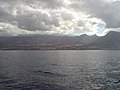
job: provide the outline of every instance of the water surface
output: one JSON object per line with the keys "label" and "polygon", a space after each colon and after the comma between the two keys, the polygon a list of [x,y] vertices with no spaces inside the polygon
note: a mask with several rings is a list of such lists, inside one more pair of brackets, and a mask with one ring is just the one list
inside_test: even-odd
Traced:
{"label": "water surface", "polygon": [[120,90],[120,51],[118,50],[107,50],[109,51],[103,50],[81,50],[75,51],[76,50],[71,50],[65,51],[67,50],[45,51],[34,51],[30,50],[28,51],[22,50],[24,51],[0,51],[0,90]]}

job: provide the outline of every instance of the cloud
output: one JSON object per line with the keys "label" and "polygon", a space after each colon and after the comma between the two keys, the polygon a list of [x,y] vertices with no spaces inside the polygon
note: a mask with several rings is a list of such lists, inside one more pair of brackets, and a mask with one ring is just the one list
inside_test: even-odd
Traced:
{"label": "cloud", "polygon": [[9,35],[7,36],[11,35],[9,36],[15,36],[23,34],[32,34],[34,33],[26,30],[21,29],[20,30],[17,26],[5,23],[0,23],[0,33],[4,34],[2,36],[6,35],[4,36]]}
{"label": "cloud", "polygon": [[102,18],[101,19],[106,22],[107,25],[105,26],[108,28],[115,28],[119,27],[120,23],[119,18],[120,14],[119,10],[120,12],[120,3],[118,2],[114,2],[111,0],[88,0],[90,1],[86,0],[85,4],[87,8],[86,12],[87,11],[89,13],[94,14],[92,15],[98,18]]}
{"label": "cloud", "polygon": [[69,0],[11,0],[0,0],[0,35],[4,34],[8,35],[36,34],[40,34],[59,35],[82,35],[80,34],[95,35],[102,36],[106,34],[109,31],[120,27],[120,11],[119,13],[120,7],[120,2],[117,0]]}

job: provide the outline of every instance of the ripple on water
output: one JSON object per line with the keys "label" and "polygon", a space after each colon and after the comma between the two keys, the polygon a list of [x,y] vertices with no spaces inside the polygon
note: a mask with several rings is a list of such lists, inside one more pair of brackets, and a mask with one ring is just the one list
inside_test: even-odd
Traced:
{"label": "ripple on water", "polygon": [[48,76],[52,76],[55,77],[53,76],[58,77],[64,77],[68,75],[58,74],[60,73],[55,73],[48,71],[36,70],[38,71],[34,71],[34,73],[36,73],[38,75]]}
{"label": "ripple on water", "polygon": [[13,89],[26,90],[35,90],[33,89],[38,90],[66,90],[65,87],[55,84],[43,83],[39,83],[41,82],[37,83],[39,82],[34,82],[30,83],[24,83],[9,85],[5,86],[5,88]]}

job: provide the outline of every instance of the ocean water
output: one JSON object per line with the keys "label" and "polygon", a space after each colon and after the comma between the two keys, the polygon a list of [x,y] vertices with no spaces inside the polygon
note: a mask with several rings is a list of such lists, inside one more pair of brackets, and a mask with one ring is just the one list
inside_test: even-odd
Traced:
{"label": "ocean water", "polygon": [[61,50],[49,51],[45,51],[35,50],[37,51],[31,50],[24,50],[22,51],[0,51],[0,90],[120,90],[120,51],[118,50],[67,50]]}

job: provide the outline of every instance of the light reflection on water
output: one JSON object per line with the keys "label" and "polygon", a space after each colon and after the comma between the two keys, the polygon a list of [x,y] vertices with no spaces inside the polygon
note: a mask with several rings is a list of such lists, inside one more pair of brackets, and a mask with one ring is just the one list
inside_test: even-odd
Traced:
{"label": "light reflection on water", "polygon": [[120,50],[116,51],[112,50],[107,51],[103,50],[104,51],[94,50],[77,51],[71,50],[67,51],[63,50],[53,51],[34,51],[30,50],[32,51],[0,51],[0,90],[28,90],[120,90]]}

